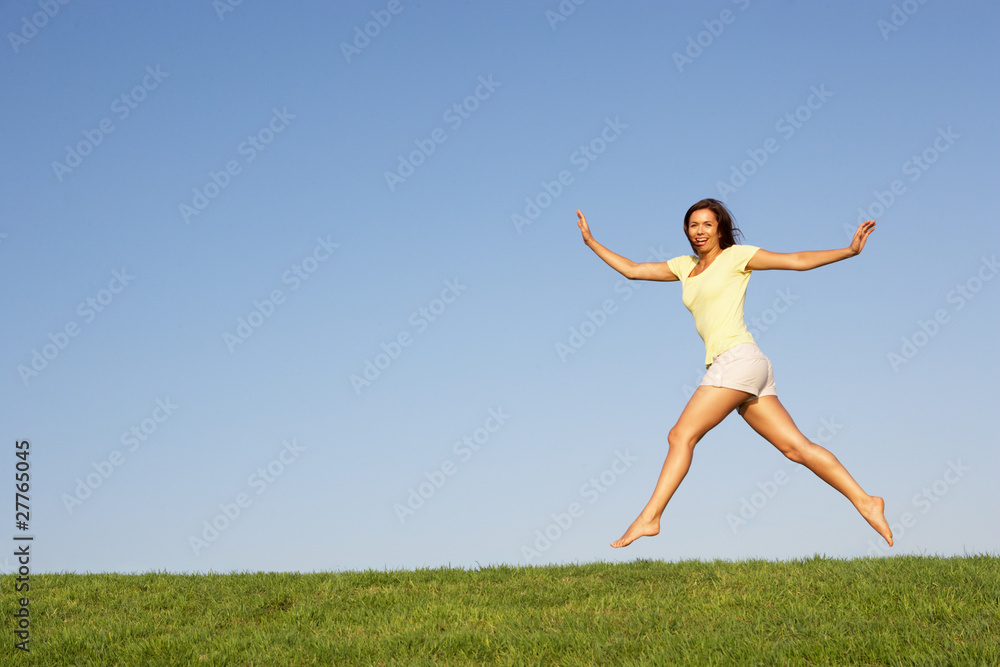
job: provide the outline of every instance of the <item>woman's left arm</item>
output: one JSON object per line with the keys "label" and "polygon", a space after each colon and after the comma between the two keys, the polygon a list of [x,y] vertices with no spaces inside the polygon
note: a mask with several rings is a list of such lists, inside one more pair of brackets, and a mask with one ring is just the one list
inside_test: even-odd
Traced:
{"label": "woman's left arm", "polygon": [[746,265],[746,270],[792,270],[803,271],[812,269],[858,255],[864,247],[868,237],[873,230],[876,224],[874,220],[868,220],[859,226],[853,238],[850,246],[840,249],[820,251],[805,251],[793,253],[776,253],[761,249],[756,252]]}

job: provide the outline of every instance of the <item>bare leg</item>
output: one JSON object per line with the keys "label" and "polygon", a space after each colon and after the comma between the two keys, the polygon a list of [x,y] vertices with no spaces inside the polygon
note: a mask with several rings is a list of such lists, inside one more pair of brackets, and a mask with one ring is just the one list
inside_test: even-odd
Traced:
{"label": "bare leg", "polygon": [[766,396],[749,401],[740,407],[740,414],[754,430],[776,447],[789,459],[805,466],[845,496],[891,547],[893,543],[891,530],[884,516],[884,502],[881,497],[868,495],[833,454],[823,447],[808,440],[798,429],[790,416],[776,396]]}
{"label": "bare leg", "polygon": [[708,431],[719,423],[752,394],[734,389],[706,386],[700,386],[691,397],[677,422],[668,435],[669,450],[651,498],[636,520],[631,525],[622,537],[610,544],[617,548],[627,546],[639,537],[658,535],[660,518],[667,504],[689,469],[695,446]]}

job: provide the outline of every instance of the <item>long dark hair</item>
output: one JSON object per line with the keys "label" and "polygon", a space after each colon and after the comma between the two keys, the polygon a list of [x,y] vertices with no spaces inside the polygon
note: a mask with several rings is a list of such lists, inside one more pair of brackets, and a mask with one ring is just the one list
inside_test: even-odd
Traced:
{"label": "long dark hair", "polygon": [[712,211],[715,215],[719,224],[720,240],[720,248],[723,250],[742,241],[742,233],[737,226],[733,215],[721,201],[709,198],[698,201],[690,207],[684,217],[684,232],[690,243],[693,251],[698,254],[686,231],[692,214],[697,211],[707,209]]}

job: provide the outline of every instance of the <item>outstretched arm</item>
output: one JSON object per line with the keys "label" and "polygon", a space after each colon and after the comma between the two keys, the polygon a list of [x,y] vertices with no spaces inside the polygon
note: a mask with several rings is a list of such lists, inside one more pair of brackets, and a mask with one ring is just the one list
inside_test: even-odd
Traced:
{"label": "outstretched arm", "polygon": [[868,220],[859,226],[853,238],[850,246],[840,249],[820,251],[805,251],[793,253],[775,253],[761,249],[756,252],[746,265],[747,270],[768,270],[777,269],[805,271],[855,256],[864,248],[866,241],[876,224],[874,220]]}
{"label": "outstretched arm", "polygon": [[634,279],[657,281],[676,281],[680,279],[671,271],[666,262],[646,263],[637,263],[611,251],[599,243],[593,238],[586,220],[581,211],[577,209],[578,225],[582,233],[584,242],[603,260],[610,266],[627,278]]}

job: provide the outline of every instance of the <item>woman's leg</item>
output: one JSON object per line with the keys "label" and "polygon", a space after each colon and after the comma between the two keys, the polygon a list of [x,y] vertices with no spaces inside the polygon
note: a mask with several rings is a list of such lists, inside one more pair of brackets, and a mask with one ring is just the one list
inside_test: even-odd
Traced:
{"label": "woman's leg", "polygon": [[891,530],[884,516],[884,500],[880,497],[867,495],[834,455],[823,447],[808,440],[798,429],[790,416],[776,396],[765,396],[749,401],[740,407],[739,412],[753,429],[777,448],[789,459],[805,466],[845,496],[852,503],[875,530],[892,546],[893,542]]}
{"label": "woman's leg", "polygon": [[668,434],[669,450],[651,498],[636,520],[631,525],[622,537],[610,544],[614,547],[624,547],[640,537],[658,535],[660,517],[670,499],[689,469],[694,447],[702,437],[752,394],[734,389],[701,385],[691,397],[675,425]]}

